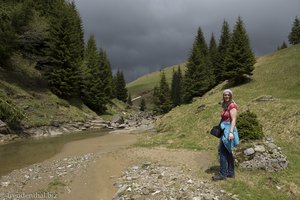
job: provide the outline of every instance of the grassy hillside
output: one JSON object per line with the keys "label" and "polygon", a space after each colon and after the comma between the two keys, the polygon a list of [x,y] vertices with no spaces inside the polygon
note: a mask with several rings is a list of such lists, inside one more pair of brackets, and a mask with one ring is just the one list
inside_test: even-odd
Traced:
{"label": "grassy hillside", "polygon": [[[22,125],[25,127],[48,125],[55,125],[62,122],[79,121],[83,121],[90,117],[98,116],[94,112],[84,105],[80,100],[76,99],[69,101],[61,99],[49,91],[45,81],[39,71],[34,68],[34,65],[21,57],[16,55],[12,60],[13,69],[9,70],[0,67],[0,95],[5,95],[14,107],[16,109],[25,115],[25,117],[22,121]],[[106,114],[102,116],[105,119],[110,120],[113,114],[125,109],[125,105],[119,101],[113,100],[111,105],[108,105],[108,109]]]}
{"label": "grassy hillside", "polygon": [[[263,171],[255,171],[253,172],[238,170],[237,175],[238,176],[235,180],[218,183],[230,191],[239,194],[239,199],[300,199],[300,112],[300,45],[296,45],[259,58],[256,63],[254,72],[253,79],[250,83],[231,88],[233,91],[235,100],[239,106],[239,113],[248,110],[256,113],[260,122],[263,126],[264,134],[273,138],[276,144],[282,147],[283,152],[287,155],[289,162],[289,167],[287,171],[276,173],[271,173]],[[212,126],[218,123],[220,110],[221,111],[219,103],[222,97],[222,93],[223,89],[228,87],[225,81],[191,104],[187,105],[183,105],[174,109],[157,122],[159,134],[139,142],[140,146],[154,146],[158,145],[173,148],[186,148],[211,151],[216,154],[215,161],[218,166],[217,155],[218,140],[209,135],[209,131]],[[260,98],[265,96],[268,97],[272,96],[273,101],[256,101]],[[201,112],[197,112],[197,108],[201,105],[205,105],[205,110]],[[282,188],[277,190],[276,186]]]}
{"label": "grassy hillside", "polygon": [[[140,77],[134,81],[127,84],[126,87],[131,95],[133,100],[136,97],[141,96],[145,99],[147,107],[151,106],[152,102],[152,92],[153,88],[159,84],[161,71],[157,71]],[[161,69],[165,72],[168,83],[171,84],[172,77],[174,68],[176,70],[178,69],[178,65],[173,65],[175,66],[167,67],[163,69]],[[181,63],[183,64],[179,64],[181,68],[182,73],[185,71],[185,67],[186,63]],[[133,102],[134,105],[138,106],[140,103],[141,98]]]}

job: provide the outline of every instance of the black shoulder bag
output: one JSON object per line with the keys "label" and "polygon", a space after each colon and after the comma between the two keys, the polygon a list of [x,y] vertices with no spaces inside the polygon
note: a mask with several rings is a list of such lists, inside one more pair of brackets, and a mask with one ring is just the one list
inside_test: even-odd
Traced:
{"label": "black shoulder bag", "polygon": [[223,113],[221,117],[221,119],[218,125],[213,127],[210,132],[210,134],[218,138],[221,138],[224,132],[224,129],[221,128],[221,125],[222,119],[225,113],[228,109],[228,106],[225,111]]}

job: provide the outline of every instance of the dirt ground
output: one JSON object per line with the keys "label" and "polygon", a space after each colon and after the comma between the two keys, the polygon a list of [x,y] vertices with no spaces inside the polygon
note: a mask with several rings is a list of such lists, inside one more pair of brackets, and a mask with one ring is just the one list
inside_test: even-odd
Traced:
{"label": "dirt ground", "polygon": [[212,167],[214,158],[210,153],[204,152],[185,150],[173,150],[162,148],[144,148],[128,147],[138,140],[139,135],[122,133],[123,134],[112,134],[94,139],[90,139],[73,142],[66,145],[61,153],[57,154],[54,159],[86,153],[101,153],[101,156],[94,161],[88,168],[87,171],[75,177],[71,184],[68,186],[71,188],[71,192],[65,192],[59,196],[59,199],[74,200],[88,199],[107,200],[111,200],[117,190],[113,185],[117,177],[121,176],[123,171],[127,168],[135,165],[139,165],[146,162],[153,162],[168,165],[181,165],[187,169],[191,174],[205,178],[210,178],[210,174],[204,172],[211,167]]}
{"label": "dirt ground", "polygon": [[[67,200],[80,200],[84,199],[95,200],[111,200],[118,189],[113,185],[126,169],[133,166],[140,165],[146,162],[156,163],[169,166],[180,166],[190,174],[194,176],[209,180],[212,174],[206,173],[215,163],[215,156],[212,152],[185,150],[177,150],[161,148],[148,148],[132,147],[131,145],[135,143],[142,134],[123,133],[113,133],[100,137],[71,142],[65,145],[61,152],[40,164],[45,165],[53,163],[55,160],[59,160],[74,156],[78,156],[91,153],[95,155],[95,159],[91,161],[88,166],[77,174],[71,176],[63,177],[61,181],[65,181],[66,185],[58,187],[53,192],[59,193],[56,199]],[[35,184],[29,184],[24,187],[25,192],[39,191],[47,188],[49,181],[44,183],[36,181]]]}

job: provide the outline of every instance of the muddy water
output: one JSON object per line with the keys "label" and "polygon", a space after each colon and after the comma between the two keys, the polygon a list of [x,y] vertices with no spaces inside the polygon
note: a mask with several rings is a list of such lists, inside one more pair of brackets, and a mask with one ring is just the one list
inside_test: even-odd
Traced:
{"label": "muddy water", "polygon": [[0,145],[0,176],[4,175],[10,172],[15,169],[17,169],[39,162],[41,162],[51,157],[60,152],[65,144],[72,141],[95,137],[99,137],[107,134],[109,132],[105,130],[99,130],[101,131],[86,132],[65,134],[57,136],[50,137],[34,138],[26,139],[12,143],[7,144],[3,145]]}

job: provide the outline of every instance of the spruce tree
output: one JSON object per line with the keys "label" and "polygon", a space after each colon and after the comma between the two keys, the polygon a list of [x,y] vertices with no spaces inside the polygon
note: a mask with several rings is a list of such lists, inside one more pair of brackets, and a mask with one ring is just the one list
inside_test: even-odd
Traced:
{"label": "spruce tree", "polygon": [[215,78],[213,73],[213,69],[208,54],[208,49],[201,28],[199,27],[190,55],[188,60],[186,72],[185,72],[183,88],[184,88],[183,101],[187,103],[191,102],[192,98],[196,96],[201,96],[213,86],[215,82]]}
{"label": "spruce tree", "polygon": [[177,72],[176,70],[173,70],[173,73],[171,87],[171,92],[172,106],[175,107],[179,105],[181,105],[182,101],[182,75],[180,67],[180,65],[179,64]]}
{"label": "spruce tree", "polygon": [[127,100],[127,104],[131,106],[133,105],[132,100],[131,93],[129,93],[128,96]]}
{"label": "spruce tree", "polygon": [[107,99],[108,100],[112,98],[113,98],[113,79],[112,75],[111,66],[109,60],[105,51],[101,48],[100,47],[99,54],[100,63],[99,65],[100,69],[99,78],[102,80],[103,84],[103,91]]}
{"label": "spruce tree", "polygon": [[49,32],[51,40],[48,42],[49,48],[47,51],[48,60],[47,65],[48,65],[47,76],[48,82],[51,90],[60,97],[68,99],[74,97],[78,97],[80,89],[80,67],[83,57],[83,31],[78,23],[81,23],[79,15],[72,4],[62,1],[58,1],[53,4],[51,16],[49,20],[50,23]]}
{"label": "spruce tree", "polygon": [[294,21],[293,24],[291,31],[289,34],[288,38],[291,45],[292,43],[292,45],[299,44],[300,42],[300,21],[298,17],[296,16]]}
{"label": "spruce tree", "polygon": [[12,55],[15,48],[15,41],[16,37],[15,36],[15,32],[12,26],[11,25],[11,15],[13,11],[13,10],[12,6],[4,4],[3,4],[0,9],[0,57],[0,64],[3,68],[5,64],[6,65],[9,59]]}
{"label": "spruce tree", "polygon": [[252,71],[254,70],[255,58],[254,54],[251,49],[247,33],[244,27],[243,21],[242,21],[241,17],[238,17],[233,33],[227,52],[225,58],[225,66],[226,68],[225,77],[230,80],[233,80],[234,83],[237,84],[243,83],[245,79],[244,75],[252,75]]}
{"label": "spruce tree", "polygon": [[288,47],[286,43],[284,42],[280,45],[282,46],[279,46],[277,50],[279,50],[284,49]]}
{"label": "spruce tree", "polygon": [[97,48],[96,41],[93,35],[91,35],[87,42],[87,43],[84,54],[84,61],[82,73],[83,80],[82,81],[82,99],[85,104],[91,109],[98,113],[103,113],[106,109],[106,103],[109,101],[106,97],[106,95],[103,90],[103,82],[99,75],[100,75],[100,59],[99,54]]}
{"label": "spruce tree", "polygon": [[160,112],[160,106],[159,108],[160,104],[160,98],[159,100],[160,95],[160,91],[158,86],[155,86],[153,90],[152,99],[152,100],[154,107],[153,109],[154,113],[159,114]]}
{"label": "spruce tree", "polygon": [[215,83],[219,83],[221,78],[220,79],[219,68],[220,68],[219,63],[219,54],[218,49],[215,38],[213,33],[212,33],[209,45],[209,57],[212,65],[213,71],[214,76],[216,80]]}
{"label": "spruce tree", "polygon": [[115,95],[116,93],[116,98],[124,102],[128,101],[127,100],[128,95],[127,93],[126,84],[123,73],[122,71],[118,69],[116,75],[116,82],[115,89],[116,87]]}
{"label": "spruce tree", "polygon": [[220,39],[219,38],[218,55],[218,63],[215,69],[215,72],[217,83],[219,83],[225,80],[224,74],[226,69],[225,64],[225,59],[228,47],[230,42],[231,36],[229,25],[227,21],[225,19],[223,22]]}
{"label": "spruce tree", "polygon": [[146,109],[146,103],[144,99],[145,98],[142,98],[140,104],[140,111],[145,111]]}
{"label": "spruce tree", "polygon": [[154,102],[153,102],[155,106],[154,111],[159,114],[163,114],[168,112],[170,111],[172,107],[171,96],[169,86],[166,80],[166,77],[164,71],[161,73],[161,77],[158,89],[156,86],[154,89]]}
{"label": "spruce tree", "polygon": [[112,82],[112,98],[117,98],[117,76],[115,75],[113,75]]}

